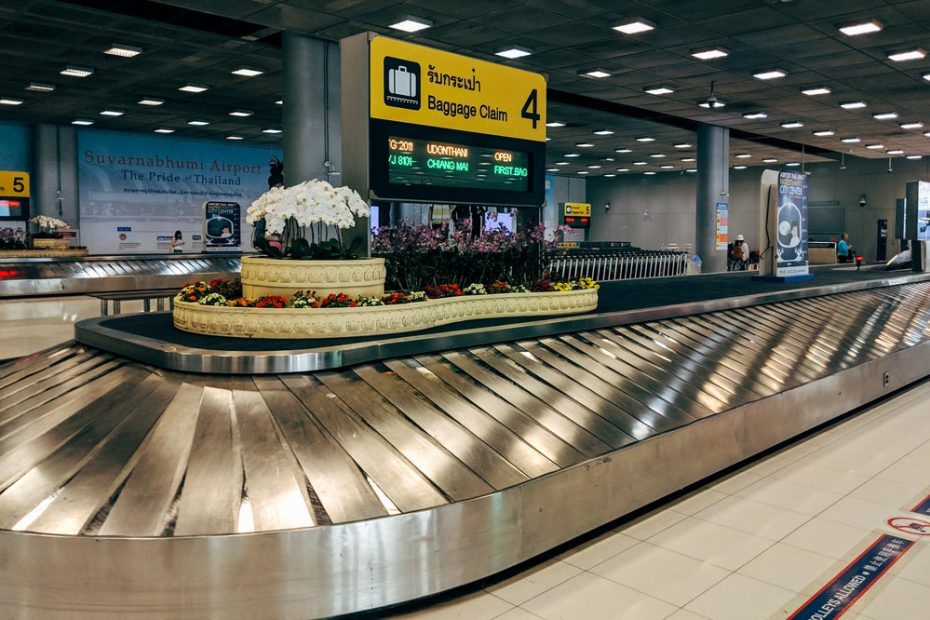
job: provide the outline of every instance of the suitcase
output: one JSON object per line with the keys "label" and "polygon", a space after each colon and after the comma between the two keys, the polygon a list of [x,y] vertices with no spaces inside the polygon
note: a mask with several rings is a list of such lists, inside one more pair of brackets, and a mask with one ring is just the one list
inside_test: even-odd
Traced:
{"label": "suitcase", "polygon": [[416,97],[416,80],[414,75],[410,74],[405,66],[401,65],[394,69],[389,69],[389,92],[396,95],[407,97]]}

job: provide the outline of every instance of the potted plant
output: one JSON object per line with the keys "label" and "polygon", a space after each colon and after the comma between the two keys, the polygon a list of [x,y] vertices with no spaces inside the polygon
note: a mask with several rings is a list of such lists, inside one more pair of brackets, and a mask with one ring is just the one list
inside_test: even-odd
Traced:
{"label": "potted plant", "polygon": [[369,206],[357,192],[345,186],[335,187],[325,181],[313,179],[290,187],[273,187],[254,202],[247,210],[247,221],[262,232],[256,236],[256,246],[263,256],[243,258],[241,275],[244,295],[248,298],[279,294],[289,298],[296,291],[311,290],[323,295],[340,292],[357,295],[383,295],[385,273],[384,258],[367,258],[367,250],[360,239],[347,248],[342,241],[342,232],[354,226],[357,219],[369,217]]}
{"label": "potted plant", "polygon": [[31,223],[36,224],[41,231],[32,235],[32,247],[35,249],[61,249],[68,248],[71,240],[62,236],[61,231],[70,229],[70,225],[63,221],[58,219],[43,215],[39,215],[29,220]]}

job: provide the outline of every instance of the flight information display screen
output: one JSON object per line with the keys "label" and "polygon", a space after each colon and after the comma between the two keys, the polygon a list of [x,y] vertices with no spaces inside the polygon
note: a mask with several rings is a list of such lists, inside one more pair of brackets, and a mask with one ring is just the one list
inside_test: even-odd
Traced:
{"label": "flight information display screen", "polygon": [[436,186],[441,187],[524,192],[529,191],[530,175],[530,154],[525,152],[451,143],[442,141],[394,136],[389,136],[387,142],[388,183],[397,185]]}

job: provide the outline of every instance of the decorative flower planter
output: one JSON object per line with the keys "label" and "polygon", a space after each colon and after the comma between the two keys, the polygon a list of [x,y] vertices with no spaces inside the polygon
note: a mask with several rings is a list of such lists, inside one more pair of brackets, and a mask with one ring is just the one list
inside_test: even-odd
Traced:
{"label": "decorative flower planter", "polygon": [[218,336],[252,338],[331,338],[380,335],[416,331],[456,322],[490,318],[557,315],[589,312],[596,309],[598,301],[597,288],[560,292],[518,293],[453,297],[406,304],[348,308],[282,309],[211,306],[194,303],[175,301],[173,315],[174,327],[188,332]]}
{"label": "decorative flower planter", "polygon": [[0,258],[56,258],[79,257],[88,256],[88,248],[65,248],[63,249],[38,249],[16,250],[0,250]]}
{"label": "decorative flower planter", "polygon": [[70,246],[70,238],[32,238],[32,248],[38,250],[50,249],[59,250],[68,249]]}
{"label": "decorative flower planter", "polygon": [[269,295],[280,295],[288,298],[298,291],[315,292],[318,298],[329,294],[342,292],[352,296],[381,296],[384,292],[386,270],[383,258],[374,258],[350,260],[294,260],[247,256],[242,258],[241,279],[244,297],[252,299]]}

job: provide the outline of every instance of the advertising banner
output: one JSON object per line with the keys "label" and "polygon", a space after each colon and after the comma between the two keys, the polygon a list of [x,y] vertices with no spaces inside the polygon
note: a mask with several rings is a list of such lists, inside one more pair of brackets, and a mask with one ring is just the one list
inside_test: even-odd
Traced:
{"label": "advertising banner", "polygon": [[370,116],[377,119],[541,142],[545,140],[546,81],[543,75],[507,66],[376,35],[370,44]]}
{"label": "advertising banner", "polygon": [[907,182],[906,189],[906,204],[904,216],[904,238],[911,240],[930,240],[930,183],[923,181]]}
{"label": "advertising banner", "polygon": [[238,202],[228,202],[208,201],[203,204],[204,214],[204,243],[206,251],[215,250],[239,250],[241,243],[241,208]]}
{"label": "advertising banner", "polygon": [[808,178],[804,172],[780,171],[778,175],[776,223],[776,277],[802,276],[809,274],[808,253]]}
{"label": "advertising banner", "polygon": [[726,251],[729,243],[728,228],[728,203],[716,203],[716,231],[715,235],[716,249]]}
{"label": "advertising banner", "polygon": [[[78,134],[78,161],[81,241],[94,253],[126,253],[167,252],[174,232],[180,229],[186,242],[185,252],[198,252],[204,248],[204,202],[212,202],[248,205],[268,189],[269,160],[282,155],[278,148],[234,145],[216,141],[81,129]],[[244,221],[245,209],[240,209],[237,234],[240,240],[251,235],[251,231]]]}

